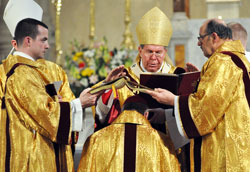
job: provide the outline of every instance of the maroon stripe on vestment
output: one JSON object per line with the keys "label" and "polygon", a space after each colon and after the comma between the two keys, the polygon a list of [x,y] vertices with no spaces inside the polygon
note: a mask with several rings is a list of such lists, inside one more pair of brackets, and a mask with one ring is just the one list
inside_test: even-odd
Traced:
{"label": "maroon stripe on vestment", "polygon": [[10,162],[11,148],[10,141],[9,126],[9,117],[7,113],[7,110],[6,112],[7,115],[6,118],[7,116],[6,121],[6,152],[5,167],[5,172],[10,172]]}
{"label": "maroon stripe on vestment", "polygon": [[47,93],[52,97],[58,94],[57,93],[57,92],[55,88],[54,84],[47,84],[45,87]]}
{"label": "maroon stripe on vestment", "polygon": [[201,149],[202,141],[202,137],[197,137],[199,138],[195,138],[194,141],[194,172],[200,172],[201,170]]}
{"label": "maroon stripe on vestment", "polygon": [[5,101],[5,97],[2,97],[2,102],[1,109],[5,109],[6,108]]}
{"label": "maroon stripe on vestment", "polygon": [[243,70],[243,80],[245,87],[245,94],[248,102],[249,108],[250,106],[250,80],[248,74],[248,72],[244,64],[240,58],[236,55],[231,52],[221,52],[224,54],[231,56],[232,61],[240,68]]}
{"label": "maroon stripe on vestment", "polygon": [[[8,114],[7,109],[6,110],[6,151],[5,168],[5,172],[9,172],[10,170],[10,166],[11,150],[10,136],[9,129],[9,123],[10,123]],[[4,93],[6,94],[7,84],[8,79],[14,72],[17,67],[21,65],[25,65],[31,67],[32,67],[32,66],[25,64],[21,63],[17,63],[15,64],[14,64],[10,71],[6,74],[6,78],[5,91]],[[4,98],[3,100],[4,106],[2,105],[2,109],[3,107],[6,108],[5,103],[6,103]]]}
{"label": "maroon stripe on vestment", "polygon": [[135,124],[126,123],[125,126],[124,146],[124,172],[135,172],[136,166],[136,139],[137,125]]}
{"label": "maroon stripe on vestment", "polygon": [[69,133],[70,127],[70,106],[68,102],[59,102],[60,104],[60,118],[58,130],[57,137],[57,143],[64,144],[68,144]]}
{"label": "maroon stripe on vestment", "polygon": [[187,96],[180,96],[179,99],[179,107],[180,115],[183,127],[186,133],[189,138],[199,137],[200,135],[192,119],[188,104],[188,99],[189,95]]}
{"label": "maroon stripe on vestment", "polygon": [[60,164],[59,151],[59,145],[57,143],[53,143],[55,155],[56,164],[57,170],[57,172],[60,172]]}

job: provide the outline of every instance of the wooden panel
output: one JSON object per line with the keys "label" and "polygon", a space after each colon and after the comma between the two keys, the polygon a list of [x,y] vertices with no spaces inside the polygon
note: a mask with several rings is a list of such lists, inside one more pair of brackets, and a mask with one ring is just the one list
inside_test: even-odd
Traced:
{"label": "wooden panel", "polygon": [[175,62],[176,66],[180,67],[184,67],[185,65],[185,46],[183,45],[175,45]]}

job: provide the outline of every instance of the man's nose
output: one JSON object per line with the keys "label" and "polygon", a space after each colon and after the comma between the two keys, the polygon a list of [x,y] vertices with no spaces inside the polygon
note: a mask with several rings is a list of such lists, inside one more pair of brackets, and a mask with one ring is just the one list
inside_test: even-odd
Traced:
{"label": "man's nose", "polygon": [[48,43],[45,45],[45,49],[49,49],[50,47]]}
{"label": "man's nose", "polygon": [[203,44],[198,40],[197,45],[200,46]]}
{"label": "man's nose", "polygon": [[156,59],[157,57],[156,53],[154,51],[151,55],[151,59]]}

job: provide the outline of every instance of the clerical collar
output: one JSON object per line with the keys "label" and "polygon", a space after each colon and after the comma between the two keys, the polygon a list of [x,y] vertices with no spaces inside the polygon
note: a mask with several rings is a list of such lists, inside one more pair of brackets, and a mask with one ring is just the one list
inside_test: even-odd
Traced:
{"label": "clerical collar", "polygon": [[[142,63],[142,60],[140,60],[140,66],[143,71],[144,72],[148,72],[144,67]],[[156,72],[153,73],[158,73],[162,70],[164,63],[164,61],[163,61],[161,66],[159,70]]]}
{"label": "clerical collar", "polygon": [[27,54],[19,51],[15,51],[13,54],[13,55],[17,55],[31,60],[34,61],[35,61],[34,58],[33,58]]}

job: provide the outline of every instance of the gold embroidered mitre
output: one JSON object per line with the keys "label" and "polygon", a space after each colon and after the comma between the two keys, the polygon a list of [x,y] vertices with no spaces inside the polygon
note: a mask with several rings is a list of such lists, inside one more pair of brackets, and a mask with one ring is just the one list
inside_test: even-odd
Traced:
{"label": "gold embroidered mitre", "polygon": [[159,8],[155,7],[154,7],[143,16],[136,27],[137,38],[138,38],[140,44],[152,44],[157,45],[168,46],[168,44],[171,38],[172,34],[172,26],[169,19],[168,18]]}

